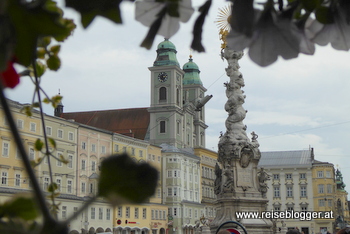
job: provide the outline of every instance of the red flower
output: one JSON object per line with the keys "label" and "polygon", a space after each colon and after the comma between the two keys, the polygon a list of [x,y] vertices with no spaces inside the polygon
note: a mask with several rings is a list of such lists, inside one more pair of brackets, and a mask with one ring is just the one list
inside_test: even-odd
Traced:
{"label": "red flower", "polygon": [[12,60],[8,62],[6,70],[2,71],[0,74],[0,79],[4,87],[6,87],[13,88],[19,84],[19,76],[13,66],[14,62],[14,60]]}

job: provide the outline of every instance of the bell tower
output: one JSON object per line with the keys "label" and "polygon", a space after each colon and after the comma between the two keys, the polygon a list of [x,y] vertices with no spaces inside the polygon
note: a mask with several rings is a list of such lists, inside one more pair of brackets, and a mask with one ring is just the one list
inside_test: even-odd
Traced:
{"label": "bell tower", "polygon": [[151,83],[151,94],[150,107],[148,110],[150,114],[150,123],[149,127],[150,135],[150,143],[158,145],[165,143],[173,145],[179,148],[183,148],[183,127],[185,123],[183,121],[183,81],[184,71],[181,69],[176,57],[176,53],[177,53],[175,45],[167,39],[166,39],[157,46],[157,56],[151,68],[149,66]]}

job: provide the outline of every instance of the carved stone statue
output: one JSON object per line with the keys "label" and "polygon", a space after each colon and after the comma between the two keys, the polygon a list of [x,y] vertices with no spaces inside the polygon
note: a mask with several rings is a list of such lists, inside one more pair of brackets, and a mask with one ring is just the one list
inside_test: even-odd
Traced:
{"label": "carved stone statue", "polygon": [[214,193],[217,195],[221,193],[221,189],[222,177],[222,170],[218,164],[216,162],[215,170],[216,180],[215,178],[214,185]]}
{"label": "carved stone statue", "polygon": [[270,179],[270,175],[265,171],[264,170],[262,167],[259,172],[258,170],[258,177],[259,187],[259,191],[262,193],[263,197],[266,197],[266,195],[268,188],[266,181]]}

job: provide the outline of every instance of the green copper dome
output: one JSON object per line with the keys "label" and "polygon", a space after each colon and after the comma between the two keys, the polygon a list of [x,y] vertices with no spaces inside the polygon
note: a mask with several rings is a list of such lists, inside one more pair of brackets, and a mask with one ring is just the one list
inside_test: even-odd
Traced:
{"label": "green copper dome", "polygon": [[190,56],[189,62],[185,63],[183,67],[184,72],[185,72],[183,81],[183,85],[188,85],[195,84],[202,85],[202,82],[199,76],[200,71],[196,63],[193,62],[192,56]]}
{"label": "green copper dome", "polygon": [[177,53],[175,45],[167,39],[166,39],[158,45],[157,50],[157,57],[153,65],[154,66],[169,66],[174,65],[180,67],[176,57],[176,53]]}

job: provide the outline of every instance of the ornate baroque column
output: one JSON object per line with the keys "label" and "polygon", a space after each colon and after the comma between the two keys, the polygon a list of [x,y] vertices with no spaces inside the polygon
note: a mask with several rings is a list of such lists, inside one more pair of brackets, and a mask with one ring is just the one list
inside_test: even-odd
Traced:
{"label": "ornate baroque column", "polygon": [[229,114],[225,122],[226,132],[220,134],[220,139],[218,145],[218,162],[215,169],[216,178],[215,183],[215,194],[217,195],[216,212],[216,216],[210,225],[211,233],[215,233],[216,229],[223,223],[227,221],[237,221],[246,227],[248,233],[261,234],[272,233],[272,222],[261,217],[254,219],[247,219],[238,217],[236,212],[255,212],[258,214],[266,210],[268,200],[266,198],[267,186],[265,181],[269,179],[269,175],[262,169],[258,170],[257,166],[261,155],[259,148],[259,144],[257,140],[258,136],[255,132],[251,132],[251,139],[246,134],[247,127],[243,122],[246,116],[247,112],[243,107],[246,97],[242,88],[245,85],[242,73],[239,70],[238,60],[242,58],[244,52],[240,51],[235,51],[227,47],[225,38],[229,31],[221,29],[220,34],[223,41],[222,48],[221,57],[227,61],[228,65],[226,71],[229,81],[224,84],[226,91],[227,101],[223,109]]}

